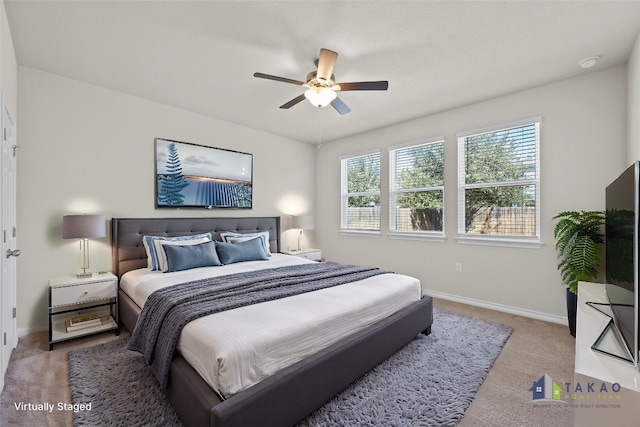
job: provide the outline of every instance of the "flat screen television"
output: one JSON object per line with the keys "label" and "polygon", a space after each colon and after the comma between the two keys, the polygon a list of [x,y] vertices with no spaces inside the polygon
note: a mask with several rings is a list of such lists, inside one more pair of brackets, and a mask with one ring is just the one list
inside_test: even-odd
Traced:
{"label": "flat screen television", "polygon": [[640,332],[638,322],[638,314],[640,307],[640,298],[638,267],[638,258],[640,254],[639,238],[640,226],[640,162],[635,162],[606,188],[606,221],[605,225],[606,241],[605,271],[606,275],[606,293],[615,326],[627,348],[632,363],[637,369],[639,360],[639,354]]}

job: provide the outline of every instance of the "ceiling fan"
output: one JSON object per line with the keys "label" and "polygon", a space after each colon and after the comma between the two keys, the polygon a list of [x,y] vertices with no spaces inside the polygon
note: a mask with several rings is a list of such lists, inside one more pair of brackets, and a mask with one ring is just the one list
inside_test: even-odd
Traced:
{"label": "ceiling fan", "polygon": [[306,81],[302,81],[256,72],[253,77],[261,78],[299,85],[308,88],[304,93],[284,104],[280,108],[287,109],[297,104],[307,98],[313,106],[324,107],[331,104],[336,111],[342,115],[349,113],[352,110],[338,97],[336,92],[343,91],[366,90],[388,90],[388,81],[374,81],[339,83],[335,83],[335,78],[332,72],[338,56],[337,52],[322,48],[319,57],[316,61],[317,70],[312,72],[307,75]]}

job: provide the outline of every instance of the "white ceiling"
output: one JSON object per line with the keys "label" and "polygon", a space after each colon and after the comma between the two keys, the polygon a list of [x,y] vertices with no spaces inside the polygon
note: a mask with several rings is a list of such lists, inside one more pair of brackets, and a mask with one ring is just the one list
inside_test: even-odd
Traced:
{"label": "white ceiling", "polygon": [[[56,74],[304,142],[329,141],[599,69],[626,63],[640,29],[640,1],[574,1],[560,2],[516,1],[379,1],[40,1],[4,0],[18,63]],[[252,77],[255,71],[301,80],[315,68],[314,62],[322,46],[340,53],[334,71],[337,81],[389,80],[388,92],[342,92],[340,97],[353,111],[341,117],[331,106],[319,110],[306,101],[286,111],[277,107],[302,93],[302,87]],[[602,59],[589,71],[579,68],[578,61],[596,54]]]}

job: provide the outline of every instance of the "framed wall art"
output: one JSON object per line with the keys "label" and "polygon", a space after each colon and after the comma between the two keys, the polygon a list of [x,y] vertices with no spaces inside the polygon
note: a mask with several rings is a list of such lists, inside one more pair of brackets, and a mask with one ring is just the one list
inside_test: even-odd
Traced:
{"label": "framed wall art", "polygon": [[253,160],[252,154],[159,138],[155,138],[155,198],[156,208],[252,208]]}

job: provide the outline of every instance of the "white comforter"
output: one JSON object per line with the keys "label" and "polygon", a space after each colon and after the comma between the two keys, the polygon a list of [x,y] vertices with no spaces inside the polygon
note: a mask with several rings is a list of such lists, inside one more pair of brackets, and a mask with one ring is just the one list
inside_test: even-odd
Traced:
{"label": "white comforter", "polygon": [[[267,377],[278,370],[290,365],[375,322],[421,299],[421,283],[415,278],[398,274],[383,274],[359,281],[313,292],[218,313],[201,318],[190,323],[183,329],[178,345],[178,351],[215,391],[227,398]],[[268,261],[252,261],[217,267],[201,268],[172,273],[156,272],[146,268],[127,272],[121,279],[120,287],[142,308],[152,291],[168,286],[211,276],[218,276],[260,269],[312,262],[301,258],[280,254],[272,254]]]}

